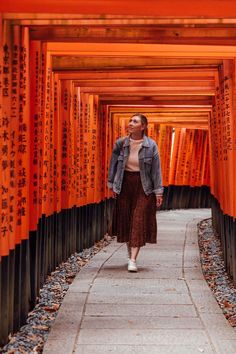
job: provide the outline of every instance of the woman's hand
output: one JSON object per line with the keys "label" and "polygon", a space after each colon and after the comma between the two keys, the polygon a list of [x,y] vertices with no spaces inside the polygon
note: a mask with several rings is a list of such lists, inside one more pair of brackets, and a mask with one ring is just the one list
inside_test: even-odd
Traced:
{"label": "woman's hand", "polygon": [[159,195],[156,195],[156,206],[157,208],[161,206],[163,201],[163,197]]}
{"label": "woman's hand", "polygon": [[113,190],[112,194],[112,198],[117,199],[117,192],[116,194]]}

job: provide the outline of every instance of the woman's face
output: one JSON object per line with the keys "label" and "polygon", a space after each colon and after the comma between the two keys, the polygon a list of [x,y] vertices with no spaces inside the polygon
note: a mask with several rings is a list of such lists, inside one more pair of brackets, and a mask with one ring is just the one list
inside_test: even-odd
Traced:
{"label": "woman's face", "polygon": [[136,133],[140,133],[143,132],[144,128],[144,125],[143,125],[140,117],[138,116],[133,116],[130,120],[128,126],[128,130],[130,134]]}

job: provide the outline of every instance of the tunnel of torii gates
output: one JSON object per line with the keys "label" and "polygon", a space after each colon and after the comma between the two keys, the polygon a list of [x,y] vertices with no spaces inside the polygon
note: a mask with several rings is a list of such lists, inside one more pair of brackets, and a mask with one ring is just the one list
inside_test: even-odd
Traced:
{"label": "tunnel of torii gates", "polygon": [[236,17],[232,17],[232,1],[217,2],[219,7],[214,7],[211,1],[205,2],[206,13],[198,17],[196,1],[181,1],[186,11],[186,19],[181,14],[181,7],[173,6],[169,18],[165,2],[136,1],[136,6],[131,6],[133,2],[110,1],[106,10],[101,11],[101,3],[94,1],[91,9],[90,2],[77,1],[57,2],[56,14],[54,1],[7,1],[1,4],[0,33],[1,46],[0,53],[0,162],[1,166],[0,221],[0,340],[2,345],[7,339],[8,333],[15,331],[24,323],[28,312],[34,305],[40,288],[49,272],[72,253],[91,246],[107,232],[112,206],[111,194],[107,187],[107,170],[113,144],[118,137],[127,134],[126,129],[129,117],[136,112],[143,112],[149,118],[149,134],[158,144],[162,162],[163,182],[165,187],[163,209],[182,208],[211,207],[214,227],[220,236],[227,270],[236,283],[236,248],[235,235],[236,199],[236,103],[235,99]]}

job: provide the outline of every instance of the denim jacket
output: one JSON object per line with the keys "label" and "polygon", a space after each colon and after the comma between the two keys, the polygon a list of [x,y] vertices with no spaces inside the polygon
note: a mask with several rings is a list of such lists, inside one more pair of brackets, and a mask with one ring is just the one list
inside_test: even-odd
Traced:
{"label": "denim jacket", "polygon": [[[154,140],[144,135],[143,142],[138,154],[139,158],[140,176],[143,189],[146,195],[153,193],[157,195],[162,195],[163,191],[161,169],[159,154],[157,146]],[[115,143],[113,149],[109,167],[108,180],[108,187],[114,191],[115,193],[120,194],[121,190],[125,167],[129,155],[130,147],[130,140],[128,136],[124,138],[119,138]]]}

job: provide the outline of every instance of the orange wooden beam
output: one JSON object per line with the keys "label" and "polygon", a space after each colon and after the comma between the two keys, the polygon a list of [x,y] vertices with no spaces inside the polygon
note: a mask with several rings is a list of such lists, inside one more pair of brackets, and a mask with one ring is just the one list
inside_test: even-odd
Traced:
{"label": "orange wooden beam", "polygon": [[206,1],[192,0],[172,0],[171,4],[165,0],[145,0],[147,1],[139,0],[131,1],[121,0],[96,0],[33,0],[35,1],[29,0],[11,0],[7,1],[2,1],[0,5],[0,11],[5,12],[22,12],[61,13],[99,14],[103,15],[108,14],[135,15],[164,17],[168,16],[179,17],[213,17],[213,18],[217,17],[222,18],[235,16],[236,12],[236,5],[234,1],[228,0],[210,0]]}
{"label": "orange wooden beam", "polygon": [[87,43],[49,42],[47,45],[47,49],[52,55],[75,56],[77,55],[82,56],[94,55],[99,56],[119,56],[134,57],[138,56],[142,57],[149,56],[169,58],[216,58],[227,59],[236,57],[236,46],[228,46],[210,45],[206,46],[202,45],[186,45],[164,44],[153,44],[131,43]]}
{"label": "orange wooden beam", "polygon": [[156,86],[150,87],[126,87],[124,90],[124,87],[84,87],[80,88],[80,92],[98,94],[103,94],[110,95],[119,94],[120,96],[125,95],[123,96],[132,95],[150,95],[154,96],[163,95],[169,96],[174,95],[178,96],[189,95],[202,95],[215,96],[215,89],[211,87],[206,84],[205,86],[193,87],[191,85],[182,87],[178,86],[174,87],[170,87],[166,86],[160,87]]}
{"label": "orange wooden beam", "polygon": [[162,81],[171,79],[173,81],[181,80],[182,79],[194,81],[195,80],[213,80],[218,70],[217,68],[195,68],[187,69],[183,67],[181,68],[175,68],[152,70],[153,69],[143,70],[128,70],[125,67],[123,71],[119,70],[99,71],[93,72],[95,71],[63,71],[58,71],[57,73],[59,79],[76,80],[99,80],[97,81],[106,80],[116,80],[133,79],[158,80]]}

